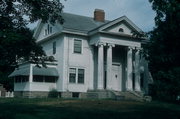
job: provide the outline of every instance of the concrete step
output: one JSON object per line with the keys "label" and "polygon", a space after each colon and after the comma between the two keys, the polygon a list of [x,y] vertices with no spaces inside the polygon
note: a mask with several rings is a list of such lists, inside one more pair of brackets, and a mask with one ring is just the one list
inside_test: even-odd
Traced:
{"label": "concrete step", "polygon": [[112,91],[116,97],[117,100],[132,100],[139,101],[143,101],[143,96],[138,94],[138,93],[131,92],[127,91],[124,92]]}

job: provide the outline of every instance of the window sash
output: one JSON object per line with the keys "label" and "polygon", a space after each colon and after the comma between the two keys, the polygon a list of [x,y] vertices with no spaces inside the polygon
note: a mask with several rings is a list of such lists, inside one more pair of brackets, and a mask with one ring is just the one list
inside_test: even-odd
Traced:
{"label": "window sash", "polygon": [[84,83],[84,69],[78,69],[78,83]]}
{"label": "window sash", "polygon": [[76,69],[74,68],[70,68],[69,73],[69,82],[72,83],[76,83]]}
{"label": "window sash", "polygon": [[74,53],[81,53],[82,49],[82,40],[80,40],[74,39]]}

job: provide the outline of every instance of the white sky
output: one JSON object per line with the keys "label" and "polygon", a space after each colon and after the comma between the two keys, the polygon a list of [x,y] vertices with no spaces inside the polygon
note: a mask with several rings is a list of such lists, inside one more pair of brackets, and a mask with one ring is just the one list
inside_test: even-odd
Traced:
{"label": "white sky", "polygon": [[64,6],[64,7],[63,11],[66,12],[81,15],[86,16],[93,17],[94,11],[96,8],[99,9],[103,9],[105,12],[105,16],[106,20],[113,20],[122,16],[125,15],[141,29],[146,32],[147,32],[153,29],[154,25],[154,22],[155,12],[152,10],[151,5],[148,1],[149,0],[60,0],[60,2],[62,2]]}

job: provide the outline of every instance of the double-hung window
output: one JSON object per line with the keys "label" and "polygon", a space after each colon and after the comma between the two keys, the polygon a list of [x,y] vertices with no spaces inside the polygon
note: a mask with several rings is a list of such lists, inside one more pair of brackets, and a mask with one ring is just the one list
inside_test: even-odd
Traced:
{"label": "double-hung window", "polygon": [[84,71],[85,73],[84,69],[76,68],[70,68],[69,71],[69,83],[73,83],[84,84],[84,73],[85,75]]}
{"label": "double-hung window", "polygon": [[76,39],[74,39],[74,53],[80,53],[81,55],[82,51],[82,40]]}
{"label": "double-hung window", "polygon": [[78,83],[84,83],[84,69],[78,69]]}

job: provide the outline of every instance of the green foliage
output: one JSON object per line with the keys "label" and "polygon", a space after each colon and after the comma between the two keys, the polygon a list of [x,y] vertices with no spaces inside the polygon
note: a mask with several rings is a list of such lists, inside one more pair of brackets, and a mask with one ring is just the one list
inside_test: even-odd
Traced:
{"label": "green foliage", "polygon": [[53,89],[49,92],[48,97],[53,98],[58,98],[58,91],[55,89]]}
{"label": "green foliage", "polygon": [[147,59],[148,59],[150,63],[149,67],[155,82],[154,89],[155,87],[155,96],[156,96],[161,99],[170,100],[174,100],[180,91],[180,79],[179,75],[180,63],[180,32],[179,27],[180,29],[180,2],[177,0],[148,0],[152,3],[152,7],[156,12],[155,23],[156,25],[154,29],[149,34],[150,39],[150,43],[146,51],[148,55]]}
{"label": "green foliage", "polygon": [[14,68],[17,64],[17,59],[22,59],[29,60],[33,61],[37,63],[40,61],[44,62],[42,57],[45,57],[45,54],[41,47],[42,46],[37,45],[34,38],[32,37],[33,33],[25,26],[29,23],[37,21],[38,19],[42,19],[43,22],[45,22],[49,19],[51,23],[57,22],[55,21],[62,23],[63,21],[61,14],[62,8],[63,10],[63,5],[59,2],[56,0],[50,0],[52,1],[46,0],[16,0],[16,2],[13,1],[15,0],[1,0],[0,3],[0,83],[4,83],[6,82],[5,87],[9,89],[12,86],[8,86],[8,82],[5,81],[6,80],[10,80],[7,78],[10,72],[12,72]]}

